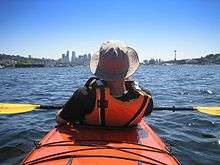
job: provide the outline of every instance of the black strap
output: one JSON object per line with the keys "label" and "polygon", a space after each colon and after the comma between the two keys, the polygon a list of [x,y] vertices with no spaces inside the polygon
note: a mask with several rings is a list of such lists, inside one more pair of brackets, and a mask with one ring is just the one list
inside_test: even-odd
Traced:
{"label": "black strap", "polygon": [[107,104],[108,104],[106,99],[105,101],[105,89],[103,85],[101,85],[99,86],[100,92],[100,99],[98,103],[98,105],[100,108],[101,123],[101,126],[105,126],[105,108],[107,108]]}
{"label": "black strap", "polygon": [[90,78],[89,79],[85,84],[84,86],[88,89],[90,86],[92,82],[92,81],[97,80],[99,79],[95,77],[92,77]]}
{"label": "black strap", "polygon": [[141,106],[138,110],[134,115],[135,116],[131,116],[133,117],[123,126],[125,127],[129,126],[136,118],[143,110],[143,109],[146,104],[148,97],[146,96],[144,96],[144,98],[143,102]]}
{"label": "black strap", "polygon": [[[103,126],[105,126],[105,109],[107,106],[107,100],[105,100],[105,93],[104,82],[99,79],[95,77],[91,77],[86,83],[84,86],[88,89],[91,88],[99,88],[100,92],[100,97],[98,101],[97,99],[98,104],[97,102],[99,109],[100,107],[100,114],[101,126],[105,127]],[[99,80],[99,84],[98,82]]]}

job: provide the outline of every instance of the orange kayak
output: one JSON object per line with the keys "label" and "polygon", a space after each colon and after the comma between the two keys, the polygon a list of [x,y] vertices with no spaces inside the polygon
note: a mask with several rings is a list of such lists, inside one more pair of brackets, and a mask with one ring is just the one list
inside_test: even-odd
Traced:
{"label": "orange kayak", "polygon": [[61,127],[52,129],[36,146],[36,148],[31,151],[24,160],[21,164],[28,165],[36,164],[49,165],[97,165],[144,165],[148,164],[153,165],[175,165],[180,164],[178,161],[152,129],[142,120],[138,126],[133,128],[125,128],[121,129],[111,128],[99,128],[82,126],[78,126],[71,128]]}

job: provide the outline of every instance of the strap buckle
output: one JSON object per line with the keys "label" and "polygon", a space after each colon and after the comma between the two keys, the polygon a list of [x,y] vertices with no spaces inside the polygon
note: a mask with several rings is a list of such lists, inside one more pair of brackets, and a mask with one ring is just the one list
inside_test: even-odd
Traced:
{"label": "strap buckle", "polygon": [[97,103],[98,107],[103,108],[107,108],[108,106],[108,101],[106,100],[102,100],[104,101],[97,100]]}

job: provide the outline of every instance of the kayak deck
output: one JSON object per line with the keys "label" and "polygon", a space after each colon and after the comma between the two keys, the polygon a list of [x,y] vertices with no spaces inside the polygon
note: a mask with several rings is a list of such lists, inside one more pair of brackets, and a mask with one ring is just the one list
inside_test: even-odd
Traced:
{"label": "kayak deck", "polygon": [[27,165],[34,164],[62,164],[87,165],[91,164],[100,165],[106,164],[121,165],[140,165],[145,164],[162,165],[179,164],[179,163],[166,146],[148,125],[142,120],[138,127],[133,128],[119,129],[108,129],[89,127],[85,127],[81,126],[70,129],[64,128],[56,128],[51,131],[42,139],[34,150],[27,156],[23,162],[23,164]]}

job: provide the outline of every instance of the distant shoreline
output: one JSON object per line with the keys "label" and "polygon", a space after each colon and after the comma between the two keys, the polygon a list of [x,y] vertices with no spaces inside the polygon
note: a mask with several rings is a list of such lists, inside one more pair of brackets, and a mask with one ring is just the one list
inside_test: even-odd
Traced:
{"label": "distant shoreline", "polygon": [[172,60],[168,61],[153,60],[155,59],[148,60],[150,61],[145,60],[143,64],[148,65],[188,65],[186,64],[191,65],[220,65],[220,54],[210,54],[204,57],[191,59]]}
{"label": "distant shoreline", "polygon": [[[68,63],[63,63],[58,61],[60,60],[48,59],[28,58],[19,56],[9,55],[4,54],[0,54],[0,69],[9,68],[30,68],[51,67],[65,67],[84,66],[88,66],[88,64],[85,65],[83,62],[78,64]],[[149,60],[144,60],[144,62],[140,64],[147,65],[194,65],[220,65],[220,54],[210,54],[208,55],[200,58],[190,59],[174,60],[166,61],[156,60],[152,59],[148,61]]]}
{"label": "distant shoreline", "polygon": [[[28,66],[20,67],[22,66],[16,67],[7,67],[1,68],[0,66],[0,70],[9,69],[33,69],[48,68],[54,69],[57,68],[67,68],[82,67],[88,67],[89,69],[89,66],[81,65],[76,65],[74,66],[61,66],[63,67],[59,66],[52,67],[38,66]],[[160,65],[149,64],[147,65],[143,63],[139,64],[142,66],[149,66],[147,67],[156,66],[154,67],[161,66],[167,67],[172,66],[172,67],[179,66],[220,66],[219,64],[204,64],[206,65],[202,64],[184,64],[178,65],[174,64],[168,65],[164,64]]]}

